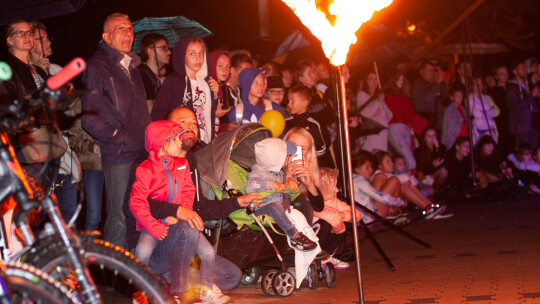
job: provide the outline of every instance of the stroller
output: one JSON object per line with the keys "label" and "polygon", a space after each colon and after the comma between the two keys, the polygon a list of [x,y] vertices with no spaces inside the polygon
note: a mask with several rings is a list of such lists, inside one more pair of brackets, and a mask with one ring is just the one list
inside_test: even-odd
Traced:
{"label": "stroller", "polygon": [[[214,237],[217,244],[217,253],[233,262],[245,272],[241,283],[248,284],[256,284],[262,273],[261,288],[265,295],[274,296],[290,296],[296,287],[295,277],[287,270],[287,266],[294,266],[294,250],[288,246],[286,237],[281,233],[271,217],[264,215],[257,217],[248,208],[238,210],[230,214],[228,219],[220,222],[205,223],[207,227],[214,227]],[[242,195],[245,191],[244,187],[246,182],[248,172],[255,163],[254,147],[255,143],[271,136],[271,132],[260,124],[250,123],[219,135],[208,145],[199,150],[196,154],[198,165],[202,180],[208,184],[209,198],[213,195],[218,199]],[[328,285],[335,288],[335,275],[332,265],[324,269],[318,266],[322,257],[318,257],[317,265],[312,264],[308,271],[308,284],[313,289],[319,279],[326,277]],[[272,228],[267,231],[264,226]],[[331,275],[324,274],[332,271]]]}

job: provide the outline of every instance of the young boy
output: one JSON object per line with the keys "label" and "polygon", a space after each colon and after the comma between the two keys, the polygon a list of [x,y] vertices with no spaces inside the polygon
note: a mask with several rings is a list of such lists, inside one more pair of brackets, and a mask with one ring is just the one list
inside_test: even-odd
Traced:
{"label": "young boy", "polygon": [[276,138],[267,138],[255,144],[255,151],[256,163],[253,167],[251,173],[248,174],[245,188],[246,193],[263,192],[274,192],[261,203],[254,211],[257,216],[265,214],[269,215],[285,233],[290,239],[291,246],[296,249],[303,251],[310,251],[316,248],[317,244],[306,237],[303,233],[298,231],[287,217],[286,212],[289,210],[291,201],[289,195],[282,193],[285,186],[283,183],[289,184],[292,193],[298,190],[298,184],[294,178],[290,178],[285,181],[285,176],[282,170],[287,163],[288,157],[296,152],[296,147],[292,142],[286,141]]}
{"label": "young boy", "polygon": [[450,91],[450,99],[452,103],[446,108],[444,112],[443,121],[441,141],[446,147],[453,147],[455,140],[459,137],[464,136],[468,136],[468,130],[466,120],[466,109],[462,106],[463,100],[463,92],[458,88],[452,88]]}
{"label": "young boy", "polygon": [[284,134],[294,127],[300,127],[306,129],[313,137],[318,160],[320,167],[329,167],[334,168],[335,166],[331,157],[329,150],[331,142],[329,133],[326,127],[320,125],[318,121],[314,119],[308,111],[312,97],[312,91],[307,87],[302,85],[298,85],[291,88],[288,93],[289,99],[288,107],[291,114],[291,117],[286,118]]}

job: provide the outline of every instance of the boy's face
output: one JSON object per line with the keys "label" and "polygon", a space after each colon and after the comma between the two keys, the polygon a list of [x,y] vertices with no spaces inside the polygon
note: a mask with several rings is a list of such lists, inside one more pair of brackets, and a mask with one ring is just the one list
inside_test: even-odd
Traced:
{"label": "boy's face", "polygon": [[399,158],[394,161],[394,167],[395,171],[400,172],[405,172],[407,168],[406,169],[406,164],[404,158]]}
{"label": "boy's face", "polygon": [[470,153],[470,145],[469,141],[468,141],[461,143],[462,144],[456,146],[456,151],[462,155],[462,156],[467,157]]}
{"label": "boy's face", "polygon": [[356,168],[355,167],[355,172],[360,175],[367,179],[369,179],[371,176],[373,172],[373,170],[372,165],[370,161],[365,161],[364,164]]}
{"label": "boy's face", "polygon": [[521,153],[522,161],[524,161],[529,162],[533,160],[531,150],[526,149]]}
{"label": "boy's face", "polygon": [[463,93],[460,91],[455,91],[450,97],[450,98],[453,104],[461,105],[463,101]]}
{"label": "boy's face", "polygon": [[265,94],[267,99],[279,105],[280,104],[281,104],[284,98],[285,93],[285,89],[281,88],[274,88],[272,89],[268,89]]}
{"label": "boy's face", "polygon": [[205,59],[205,51],[204,46],[201,42],[197,41],[192,41],[188,46],[186,51],[185,62],[186,71],[189,75],[191,71],[191,73],[195,74],[201,69]]}
{"label": "boy's face", "polygon": [[291,114],[301,114],[306,112],[307,110],[308,105],[309,101],[306,100],[299,95],[301,94],[295,93],[291,93],[293,94],[289,94],[289,102],[288,106]]}
{"label": "boy's face", "polygon": [[306,67],[303,74],[299,77],[299,81],[305,86],[309,88],[313,87],[316,84],[317,78],[314,71],[312,67]]}

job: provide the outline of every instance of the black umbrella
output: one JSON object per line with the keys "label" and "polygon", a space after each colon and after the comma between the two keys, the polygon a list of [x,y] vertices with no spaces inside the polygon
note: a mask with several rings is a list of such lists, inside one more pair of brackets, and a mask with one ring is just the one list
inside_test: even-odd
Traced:
{"label": "black umbrella", "polygon": [[19,17],[29,20],[41,20],[63,15],[74,13],[80,10],[86,2],[86,0],[58,0],[54,1],[46,0],[13,0],[9,1],[0,1],[0,25],[6,25],[13,19]]}
{"label": "black umbrella", "polygon": [[387,128],[376,121],[372,119],[362,115],[359,115],[362,120],[361,124],[355,128],[351,128],[351,134],[355,137],[359,137],[377,134],[381,131]]}

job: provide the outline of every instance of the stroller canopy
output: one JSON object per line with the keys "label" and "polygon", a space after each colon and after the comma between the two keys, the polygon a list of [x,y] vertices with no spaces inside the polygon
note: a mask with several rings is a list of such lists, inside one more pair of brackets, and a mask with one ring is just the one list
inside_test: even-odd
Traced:
{"label": "stroller canopy", "polygon": [[260,141],[271,136],[270,130],[257,123],[251,123],[242,125],[237,128],[218,135],[211,143],[201,149],[195,154],[202,179],[206,182],[217,188],[221,188],[226,179],[229,166],[229,160],[233,161],[244,168],[250,170],[255,163],[254,144]]}

